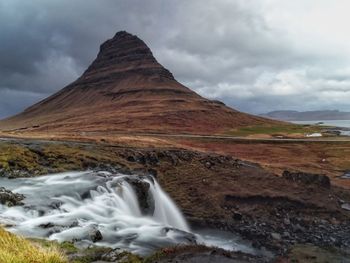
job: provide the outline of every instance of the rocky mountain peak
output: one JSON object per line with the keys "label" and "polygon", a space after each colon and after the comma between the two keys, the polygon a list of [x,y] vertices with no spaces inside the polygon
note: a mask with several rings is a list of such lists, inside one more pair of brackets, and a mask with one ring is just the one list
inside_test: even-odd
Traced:
{"label": "rocky mountain peak", "polygon": [[170,72],[157,62],[150,49],[140,38],[125,31],[120,31],[116,33],[114,37],[101,44],[99,53],[97,57],[84,74],[93,74],[99,72],[111,72],[138,73],[155,76],[165,77],[174,80],[173,76]]}

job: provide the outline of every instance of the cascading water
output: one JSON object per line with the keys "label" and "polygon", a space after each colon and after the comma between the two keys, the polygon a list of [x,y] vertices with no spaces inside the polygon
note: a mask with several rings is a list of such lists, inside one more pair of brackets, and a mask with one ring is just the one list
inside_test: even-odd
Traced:
{"label": "cascading water", "polygon": [[[0,224],[5,224],[10,231],[27,236],[45,238],[52,240],[65,241],[74,241],[77,245],[86,246],[93,244],[103,246],[126,249],[135,253],[146,254],[158,248],[178,244],[195,243],[202,239],[199,235],[191,233],[189,228],[182,214],[170,197],[165,193],[155,179],[149,176],[121,175],[112,175],[106,172],[75,172],[25,179],[0,179],[0,185],[18,193],[25,194],[24,206],[8,207],[0,204]],[[148,208],[146,215],[141,203]],[[237,244],[240,250],[244,250],[244,246]]]}

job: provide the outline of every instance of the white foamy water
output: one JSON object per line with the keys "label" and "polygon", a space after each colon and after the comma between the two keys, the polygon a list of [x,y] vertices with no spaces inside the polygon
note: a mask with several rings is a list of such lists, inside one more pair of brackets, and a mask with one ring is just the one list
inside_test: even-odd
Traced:
{"label": "white foamy water", "polygon": [[[149,176],[140,177],[133,175],[112,175],[106,172],[72,172],[39,177],[35,178],[15,179],[0,178],[0,185],[13,191],[25,195],[24,206],[8,207],[0,204],[0,223],[7,225],[9,231],[26,236],[44,238],[61,242],[66,241],[72,241],[81,246],[98,245],[125,249],[140,254],[147,254],[158,248],[179,244],[200,243],[249,252],[253,252],[250,247],[242,244],[232,234],[230,238],[221,238],[215,234],[203,236],[191,232],[181,212],[173,201],[162,189],[155,179]],[[147,214],[140,206],[139,198],[137,193],[141,184],[142,191],[147,191],[146,196],[149,204]],[[98,230],[102,235],[102,240],[93,240]]]}

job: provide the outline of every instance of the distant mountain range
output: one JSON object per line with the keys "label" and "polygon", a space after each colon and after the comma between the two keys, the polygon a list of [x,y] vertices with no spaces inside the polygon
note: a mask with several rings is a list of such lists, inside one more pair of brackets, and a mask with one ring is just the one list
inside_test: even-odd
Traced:
{"label": "distant mountain range", "polygon": [[342,112],[338,110],[332,110],[310,111],[305,111],[303,112],[287,110],[282,110],[280,111],[273,111],[265,114],[261,114],[261,116],[269,118],[278,120],[291,121],[306,121],[327,120],[350,120],[350,112]]}

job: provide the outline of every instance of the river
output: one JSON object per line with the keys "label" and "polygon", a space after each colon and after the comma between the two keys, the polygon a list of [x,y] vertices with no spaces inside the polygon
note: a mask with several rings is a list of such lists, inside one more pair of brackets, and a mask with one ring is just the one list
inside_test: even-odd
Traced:
{"label": "river", "polygon": [[[8,230],[14,233],[30,237],[44,238],[61,242],[66,241],[74,241],[78,247],[86,247],[93,245],[120,248],[142,255],[146,255],[159,248],[180,244],[201,243],[210,246],[215,246],[234,251],[241,251],[252,254],[257,253],[254,249],[234,234],[210,229],[206,230],[192,231],[188,225],[182,213],[173,201],[163,190],[154,177],[118,174],[114,176],[107,172],[71,172],[31,178],[12,179],[0,178],[0,185],[16,193],[25,194],[24,206],[8,207],[0,204],[0,223],[5,224]],[[141,205],[140,200],[139,194],[143,195],[143,200],[147,200],[146,204]]]}

